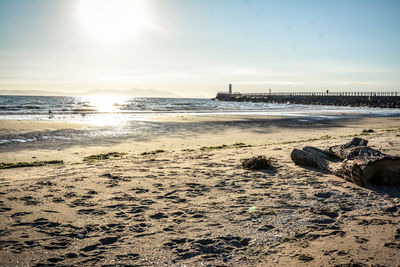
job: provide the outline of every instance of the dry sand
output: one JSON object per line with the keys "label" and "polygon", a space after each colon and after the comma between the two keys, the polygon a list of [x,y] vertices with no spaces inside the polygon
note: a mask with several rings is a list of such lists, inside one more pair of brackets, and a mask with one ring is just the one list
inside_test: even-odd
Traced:
{"label": "dry sand", "polygon": [[[1,162],[7,161],[63,159],[67,163],[62,165],[0,170],[0,266],[61,265],[112,265],[123,264],[151,266],[170,265],[289,266],[398,266],[400,262],[400,187],[363,188],[331,175],[294,165],[290,158],[291,149],[309,145],[321,147],[345,143],[364,129],[375,129],[373,133],[363,136],[372,146],[390,154],[400,154],[400,122],[398,117],[357,119],[319,124],[298,124],[278,118],[197,118],[188,117],[175,119],[183,123],[201,123],[202,131],[197,130],[142,141],[122,140],[120,144],[71,147],[60,149],[35,149],[1,152]],[[240,168],[241,159],[263,154],[274,159],[275,171],[250,171]],[[82,162],[83,156],[113,151],[126,152],[123,158]],[[224,144],[231,145],[240,141],[251,147],[210,147]],[[140,153],[162,148],[160,153],[145,155]]]}

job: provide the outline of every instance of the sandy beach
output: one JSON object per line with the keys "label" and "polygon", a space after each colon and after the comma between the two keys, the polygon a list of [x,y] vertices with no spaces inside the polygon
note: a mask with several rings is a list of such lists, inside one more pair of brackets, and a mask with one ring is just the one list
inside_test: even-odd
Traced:
{"label": "sandy beach", "polygon": [[[399,266],[400,260],[400,187],[363,188],[332,175],[295,165],[290,158],[291,150],[309,145],[322,148],[348,142],[356,135],[367,139],[370,146],[389,154],[400,155],[400,117],[357,117],[338,120],[309,121],[290,118],[254,116],[180,116],[158,119],[178,125],[180,130],[167,135],[146,136],[141,139],[125,138],[111,142],[102,142],[59,145],[56,144],[7,147],[0,151],[0,162],[7,163],[62,160],[64,164],[0,170],[0,266],[83,265],[204,266]],[[61,129],[83,130],[84,126],[33,122],[0,121],[0,133],[5,134],[11,131],[53,131]],[[250,171],[241,167],[241,159],[262,155],[272,159],[274,170]],[[111,152],[119,152],[109,156],[98,155]],[[371,133],[361,133],[366,129],[373,129]]]}
{"label": "sandy beach", "polygon": [[267,266],[400,267],[400,69],[399,50],[400,0],[338,1],[249,1],[105,0],[32,0],[0,1],[0,266],[179,266]]}

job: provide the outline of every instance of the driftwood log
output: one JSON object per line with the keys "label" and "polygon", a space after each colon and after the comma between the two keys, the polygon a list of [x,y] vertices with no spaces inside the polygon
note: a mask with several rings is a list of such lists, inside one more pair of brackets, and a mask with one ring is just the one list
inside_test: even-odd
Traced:
{"label": "driftwood log", "polygon": [[352,182],[362,186],[400,186],[400,157],[385,154],[368,146],[368,141],[360,138],[355,138],[350,142],[343,145],[330,147],[326,150],[322,150],[318,148],[306,146],[302,150],[294,149],[291,154],[291,158],[295,164],[313,167],[333,174]]}

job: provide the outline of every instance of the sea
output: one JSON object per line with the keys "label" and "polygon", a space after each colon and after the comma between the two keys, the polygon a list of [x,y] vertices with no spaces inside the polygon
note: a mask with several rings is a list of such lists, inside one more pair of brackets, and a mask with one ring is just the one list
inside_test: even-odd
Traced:
{"label": "sea", "polygon": [[[358,116],[400,116],[400,109],[390,109],[357,107],[285,104],[269,103],[229,102],[215,101],[211,99],[187,98],[143,98],[112,96],[91,96],[79,97],[57,96],[4,96],[0,97],[0,148],[20,144],[61,142],[77,144],[81,141],[109,138],[109,141],[118,138],[126,138],[143,139],[155,134],[165,134],[182,131],[188,126],[159,119],[165,117],[172,117],[189,115],[196,116],[213,116],[217,115],[224,116],[234,115],[269,116],[278,116],[294,118],[300,121],[315,120],[332,120]],[[7,120],[32,121],[48,121],[85,124],[90,127],[84,130],[74,129],[66,129],[50,131],[16,132],[2,130],[1,124]]]}

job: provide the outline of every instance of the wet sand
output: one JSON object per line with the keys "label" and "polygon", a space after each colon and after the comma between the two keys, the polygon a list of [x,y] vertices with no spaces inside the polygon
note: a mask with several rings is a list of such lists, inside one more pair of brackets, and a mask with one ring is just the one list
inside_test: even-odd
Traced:
{"label": "wet sand", "polygon": [[47,131],[67,129],[83,129],[89,127],[85,125],[77,123],[55,122],[51,121],[36,121],[14,120],[0,120],[0,134],[21,133],[25,133],[39,131]]}
{"label": "wet sand", "polygon": [[[398,266],[400,262],[400,187],[363,188],[317,170],[294,165],[290,158],[291,149],[308,145],[322,147],[345,143],[364,129],[374,129],[373,133],[362,135],[374,147],[390,154],[400,154],[400,125],[398,117],[358,119],[310,124],[277,118],[198,119],[188,117],[175,120],[188,120],[191,124],[185,131],[143,140],[122,140],[111,145],[100,144],[48,149],[34,148],[0,152],[1,161],[41,160],[60,159],[67,163],[60,165],[0,170],[0,266],[38,266],[42,264],[71,265],[111,265],[124,264],[152,266],[169,265],[184,266],[218,265],[237,266],[333,266],[343,264],[347,266]],[[268,171],[249,171],[241,168],[241,159],[262,154],[273,159],[275,169]],[[84,156],[112,151],[125,152],[121,157],[103,160],[83,161]]]}

